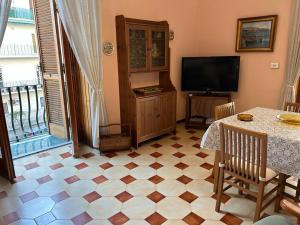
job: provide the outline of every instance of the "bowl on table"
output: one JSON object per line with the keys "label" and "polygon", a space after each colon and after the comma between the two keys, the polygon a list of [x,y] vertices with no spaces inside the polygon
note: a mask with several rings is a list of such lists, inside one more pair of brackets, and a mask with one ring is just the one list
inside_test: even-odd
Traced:
{"label": "bowl on table", "polygon": [[253,115],[251,114],[241,113],[237,115],[237,119],[241,121],[247,121],[245,122],[253,121]]}
{"label": "bowl on table", "polygon": [[300,115],[285,113],[283,114],[277,115],[277,118],[281,121],[285,123],[291,124],[294,125],[300,125]]}

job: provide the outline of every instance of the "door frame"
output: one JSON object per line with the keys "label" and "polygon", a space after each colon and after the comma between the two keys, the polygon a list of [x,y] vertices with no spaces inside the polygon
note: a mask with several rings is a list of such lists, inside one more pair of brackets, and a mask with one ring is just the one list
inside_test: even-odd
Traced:
{"label": "door frame", "polygon": [[9,139],[7,127],[3,105],[2,96],[0,92],[0,131],[1,137],[0,142],[0,146],[2,157],[1,159],[0,157],[0,174],[11,182],[13,182],[15,177],[16,177],[13,162],[12,156]]}

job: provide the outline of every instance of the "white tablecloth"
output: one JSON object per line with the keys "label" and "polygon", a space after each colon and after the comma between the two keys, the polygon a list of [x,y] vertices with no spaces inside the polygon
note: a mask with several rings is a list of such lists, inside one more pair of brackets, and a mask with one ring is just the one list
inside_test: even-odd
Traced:
{"label": "white tablecloth", "polygon": [[254,131],[266,133],[268,136],[268,167],[269,167],[283,173],[296,177],[300,179],[300,126],[286,124],[280,121],[276,117],[278,114],[287,113],[284,111],[257,107],[247,111],[244,113],[249,113],[254,116],[254,120],[250,122],[239,121],[236,115],[216,121],[210,126],[202,138],[200,146],[203,148],[213,150],[219,150],[220,139],[219,134],[219,122]]}

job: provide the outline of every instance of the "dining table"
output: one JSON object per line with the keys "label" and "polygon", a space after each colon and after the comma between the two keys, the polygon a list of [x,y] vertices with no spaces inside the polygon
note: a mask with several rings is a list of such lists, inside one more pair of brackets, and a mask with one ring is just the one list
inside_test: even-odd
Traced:
{"label": "dining table", "polygon": [[238,120],[237,115],[230,116],[213,122],[206,131],[200,143],[201,148],[211,150],[215,150],[217,154],[220,149],[220,135],[219,126],[220,122],[226,124],[253,131],[267,134],[268,138],[267,155],[267,166],[275,171],[300,179],[300,126],[282,122],[277,116],[286,113],[300,115],[300,113],[296,113],[273,109],[258,107],[242,112],[253,115],[253,121],[242,121]]}

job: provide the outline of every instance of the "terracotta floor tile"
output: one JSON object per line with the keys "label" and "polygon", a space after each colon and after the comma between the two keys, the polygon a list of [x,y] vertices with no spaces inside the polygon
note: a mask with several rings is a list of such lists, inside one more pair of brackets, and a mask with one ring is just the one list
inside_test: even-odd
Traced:
{"label": "terracotta floor tile", "polygon": [[51,154],[48,152],[44,152],[40,153],[37,155],[39,158],[43,158],[48,156]]}
{"label": "terracotta floor tile", "polygon": [[200,166],[203,168],[209,170],[213,168],[214,166],[212,164],[206,163],[204,163]]}
{"label": "terracotta floor tile", "polygon": [[136,180],[135,178],[130,175],[128,175],[124,177],[120,179],[120,180],[126,184],[128,184]]}
{"label": "terracotta floor tile", "polygon": [[23,166],[27,169],[25,170],[29,170],[39,167],[39,164],[35,162],[34,163],[30,163],[26,165]]}
{"label": "terracotta floor tile", "polygon": [[214,184],[214,177],[211,175],[205,179],[207,182]]}
{"label": "terracotta floor tile", "polygon": [[114,166],[108,162],[107,163],[101,164],[100,167],[105,170],[110,168]]}
{"label": "terracotta floor tile", "polygon": [[194,144],[193,147],[200,149],[200,144],[198,143],[196,144]]}
{"label": "terracotta floor tile", "polygon": [[121,225],[127,222],[129,219],[126,215],[121,212],[118,213],[113,216],[109,218],[109,221],[114,225]]}
{"label": "terracotta floor tile", "polygon": [[179,163],[174,166],[180,169],[183,170],[188,167],[188,165],[184,163],[180,162],[181,163]]}
{"label": "terracotta floor tile", "polygon": [[134,197],[129,193],[126,191],[125,191],[121,193],[116,196],[115,196],[119,201],[123,203],[127,201],[132,198]]}
{"label": "terracotta floor tile", "polygon": [[136,158],[136,157],[140,156],[140,154],[136,152],[132,152],[127,155],[132,158]]}
{"label": "terracotta floor tile", "polygon": [[149,199],[156,203],[158,203],[160,201],[165,198],[165,196],[157,191],[153,192],[147,196]]}
{"label": "terracotta floor tile", "polygon": [[160,164],[161,163],[156,162],[152,164],[151,163],[150,167],[156,170],[164,166]]}
{"label": "terracotta floor tile", "polygon": [[167,219],[158,213],[156,212],[154,213],[145,219],[149,224],[154,225],[160,225],[164,223],[166,220],[167,222]]}
{"label": "terracotta floor tile", "polygon": [[88,159],[95,156],[95,154],[91,152],[87,153],[86,153],[81,156],[85,158]]}
{"label": "terracotta floor tile", "polygon": [[157,158],[161,156],[162,156],[162,154],[158,152],[155,152],[149,155],[153,156],[151,157]]}
{"label": "terracotta floor tile", "polygon": [[157,175],[153,175],[155,176],[150,177],[148,180],[155,184],[157,184],[163,181],[164,179],[161,177]]}
{"label": "terracotta floor tile", "polygon": [[75,174],[74,176],[72,176],[68,178],[65,179],[65,181],[69,184],[71,184],[80,180]]}
{"label": "terracotta floor tile", "polygon": [[183,221],[190,225],[198,225],[202,224],[205,220],[196,214],[192,212],[191,213],[187,215],[187,216],[183,218]]}
{"label": "terracotta floor tile", "polygon": [[52,200],[56,203],[58,203],[70,197],[68,193],[64,191],[59,193],[58,193],[52,196],[51,197]]}
{"label": "terracotta floor tile", "polygon": [[37,179],[37,181],[39,184],[43,184],[48,182],[52,180],[52,177],[48,175]]}
{"label": "terracotta floor tile", "polygon": [[76,165],[75,164],[75,168],[79,170],[83,169],[89,166],[85,163],[81,163]]}
{"label": "terracotta floor tile", "polygon": [[132,162],[127,164],[126,163],[125,167],[131,170],[137,167],[138,167],[138,165]]}
{"label": "terracotta floor tile", "polygon": [[228,213],[226,214],[222,217],[220,221],[221,221],[228,225],[239,225],[244,221],[239,218],[229,213]]}
{"label": "terracotta floor tile", "polygon": [[90,203],[102,197],[101,196],[100,194],[99,194],[95,191],[94,191],[90,193],[85,195],[85,196],[82,197],[86,200],[86,201]]}
{"label": "terracotta floor tile", "polygon": [[187,176],[184,175],[176,179],[177,180],[184,184],[187,184],[193,180],[194,179],[192,179]]}
{"label": "terracotta floor tile", "polygon": [[184,193],[179,196],[179,197],[189,203],[191,203],[199,197],[195,195],[187,191],[187,192]]}
{"label": "terracotta floor tile", "polygon": [[7,198],[7,194],[6,191],[1,191],[0,194],[0,200],[5,198],[6,196]]}
{"label": "terracotta floor tile", "polygon": [[109,158],[112,158],[118,155],[114,152],[108,152],[110,153],[105,153],[105,156]]}
{"label": "terracotta floor tile", "polygon": [[181,137],[174,136],[169,139],[171,139],[175,141],[179,140],[180,138]]}
{"label": "terracotta floor tile", "polygon": [[39,197],[37,193],[34,191],[32,192],[30,192],[26,194],[20,196],[21,201],[24,203],[25,203]]}
{"label": "terracotta floor tile", "polygon": [[20,220],[20,218],[18,214],[16,213],[18,212],[12,212],[4,216],[3,217],[4,223],[6,224],[10,224],[19,220]]}
{"label": "terracotta floor tile", "polygon": [[172,145],[172,147],[178,149],[182,147],[183,145],[176,143]]}
{"label": "terracotta floor tile", "polygon": [[99,184],[104,182],[108,180],[105,176],[101,175],[92,179],[96,184]]}
{"label": "terracotta floor tile", "polygon": [[180,152],[177,152],[172,155],[178,158],[181,158],[185,156],[186,155]]}
{"label": "terracotta floor tile", "polygon": [[151,145],[151,147],[155,148],[159,148],[163,146],[162,145],[158,143],[155,143]]}
{"label": "terracotta floor tile", "polygon": [[24,176],[17,176],[14,180],[15,183],[17,183],[21,182],[25,180]]}
{"label": "terracotta floor tile", "polygon": [[200,152],[197,154],[195,155],[198,156],[201,158],[205,158],[209,155],[208,154],[201,152]]}
{"label": "terracotta floor tile", "polygon": [[82,225],[86,224],[94,219],[87,213],[85,212],[81,214],[76,216],[71,219],[74,224],[77,225]]}
{"label": "terracotta floor tile", "polygon": [[62,163],[57,163],[52,165],[49,167],[53,170],[56,170],[64,166]]}
{"label": "terracotta floor tile", "polygon": [[199,141],[201,139],[199,137],[193,136],[189,138],[194,141]]}
{"label": "terracotta floor tile", "polygon": [[69,152],[65,152],[65,153],[59,155],[63,158],[64,159],[71,157],[73,155]]}
{"label": "terracotta floor tile", "polygon": [[[226,202],[230,200],[231,197],[228,195],[223,193],[221,198],[221,202],[225,204]],[[213,198],[217,200],[217,194],[215,194],[211,196]]]}

